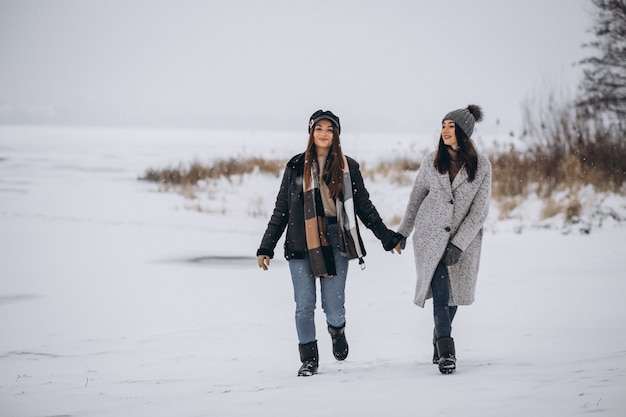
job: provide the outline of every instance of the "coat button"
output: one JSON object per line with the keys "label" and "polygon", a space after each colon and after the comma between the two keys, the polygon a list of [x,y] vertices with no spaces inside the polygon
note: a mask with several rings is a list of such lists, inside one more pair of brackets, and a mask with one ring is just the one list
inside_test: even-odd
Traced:
{"label": "coat button", "polygon": [[452,200],[449,201],[451,205],[452,204],[455,202]]}
{"label": "coat button", "polygon": [[446,227],[445,230],[446,232],[450,232],[451,230],[451,228],[450,227]]}

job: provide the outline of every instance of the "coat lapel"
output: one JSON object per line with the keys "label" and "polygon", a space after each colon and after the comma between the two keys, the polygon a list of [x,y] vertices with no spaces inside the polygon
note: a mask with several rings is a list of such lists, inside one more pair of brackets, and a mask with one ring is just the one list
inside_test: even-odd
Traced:
{"label": "coat lapel", "polygon": [[456,190],[460,185],[466,181],[467,181],[468,177],[467,170],[465,169],[465,165],[463,165],[455,177],[451,185],[452,191]]}
{"label": "coat lapel", "polygon": [[441,174],[435,170],[436,173],[441,186],[444,190],[450,196],[452,196],[452,190],[450,181],[448,173]]}

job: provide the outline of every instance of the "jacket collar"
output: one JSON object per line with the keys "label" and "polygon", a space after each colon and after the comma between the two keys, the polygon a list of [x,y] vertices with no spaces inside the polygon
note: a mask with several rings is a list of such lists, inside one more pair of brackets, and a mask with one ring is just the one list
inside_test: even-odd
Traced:
{"label": "jacket collar", "polygon": [[451,185],[452,191],[456,190],[460,185],[467,181],[468,177],[468,174],[464,164],[460,169],[454,179]]}
{"label": "jacket collar", "polygon": [[442,174],[436,171],[441,185],[444,189],[448,191],[451,196],[453,191],[457,189],[460,185],[467,181],[468,177],[467,170],[465,169],[465,165],[463,165],[451,183],[450,184],[449,173]]}
{"label": "jacket collar", "polygon": [[291,158],[287,165],[292,169],[299,171],[302,171],[304,166],[304,153],[303,153],[295,155]]}

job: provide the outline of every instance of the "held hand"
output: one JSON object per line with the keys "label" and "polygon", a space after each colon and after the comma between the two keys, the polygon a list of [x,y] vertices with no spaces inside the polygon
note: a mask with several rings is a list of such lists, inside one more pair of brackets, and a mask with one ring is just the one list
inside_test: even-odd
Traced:
{"label": "held hand", "polygon": [[[406,237],[396,232],[395,231],[393,239],[387,243],[393,245],[394,245],[394,246],[388,249],[389,245],[384,248],[393,254],[395,250],[399,254],[401,254],[401,251],[405,248],[406,242]],[[393,242],[396,242],[395,245],[394,244]]]}
{"label": "held hand", "polygon": [[395,253],[394,250],[397,251],[398,254],[401,254],[402,250],[402,242],[398,242],[394,249],[393,247],[390,251],[392,254]]}
{"label": "held hand", "polygon": [[405,249],[406,245],[406,237],[400,234],[396,234],[400,239],[396,245],[396,246],[389,251],[394,254],[394,250],[397,251],[398,254],[401,254],[402,250]]}
{"label": "held hand", "polygon": [[259,255],[258,258],[258,266],[264,270],[268,270],[270,262],[270,257],[266,255]]}
{"label": "held hand", "polygon": [[450,266],[456,264],[459,260],[463,251],[453,244],[449,242],[446,247],[443,257],[443,262],[446,266]]}

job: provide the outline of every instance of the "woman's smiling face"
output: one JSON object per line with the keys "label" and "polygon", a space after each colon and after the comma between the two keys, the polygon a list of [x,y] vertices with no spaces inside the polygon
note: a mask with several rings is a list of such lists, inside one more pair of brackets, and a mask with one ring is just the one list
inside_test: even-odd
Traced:
{"label": "woman's smiling face", "polygon": [[323,119],[316,123],[314,128],[313,135],[314,143],[316,147],[318,154],[327,154],[332,146],[334,135],[332,123],[329,120]]}
{"label": "woman's smiling face", "polygon": [[441,136],[443,140],[445,145],[449,146],[455,150],[458,148],[458,144],[455,129],[456,125],[454,121],[450,120],[443,120],[442,125]]}

